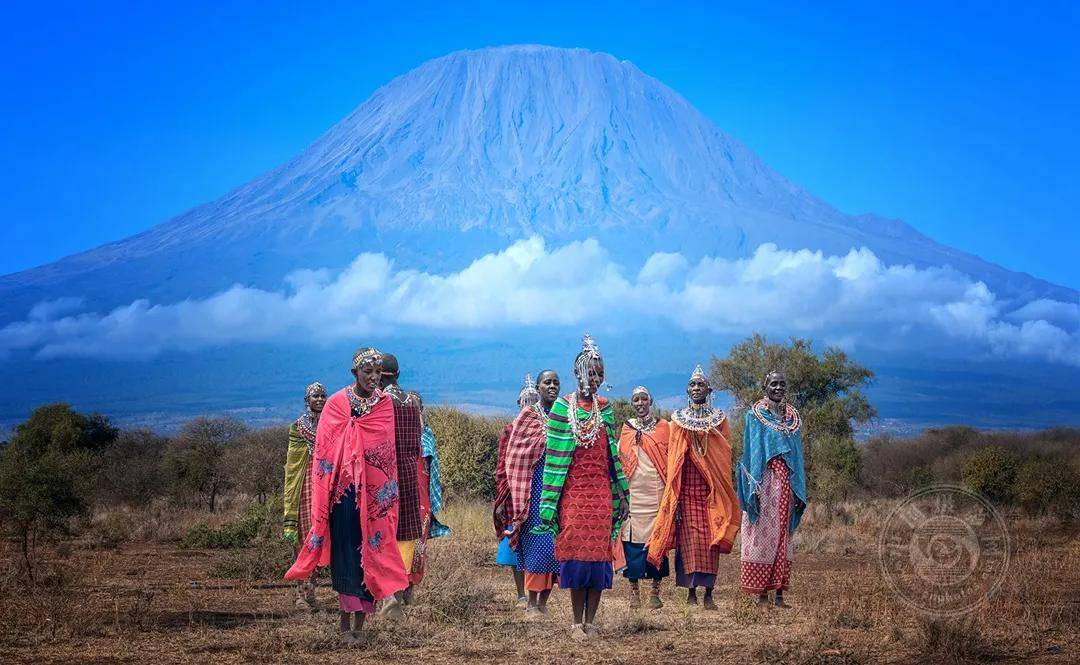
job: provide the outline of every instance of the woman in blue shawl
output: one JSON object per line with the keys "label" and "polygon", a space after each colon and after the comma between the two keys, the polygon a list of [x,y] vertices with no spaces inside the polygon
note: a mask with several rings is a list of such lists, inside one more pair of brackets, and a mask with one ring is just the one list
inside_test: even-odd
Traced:
{"label": "woman in blue shawl", "polygon": [[795,408],[784,401],[787,386],[785,375],[777,370],[767,374],[763,387],[765,395],[746,412],[744,422],[743,451],[737,474],[737,496],[743,512],[742,529],[740,586],[745,592],[758,595],[758,604],[768,604],[768,591],[775,591],[775,606],[787,607],[782,593],[788,588],[793,556],[792,536],[799,523],[807,501],[805,476],[799,414]]}

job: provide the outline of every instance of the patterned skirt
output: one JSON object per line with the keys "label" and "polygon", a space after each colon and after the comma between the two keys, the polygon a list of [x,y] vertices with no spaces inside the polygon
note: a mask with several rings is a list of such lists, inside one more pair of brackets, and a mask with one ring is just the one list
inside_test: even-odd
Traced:
{"label": "patterned skirt", "polygon": [[311,496],[310,467],[311,461],[310,457],[308,463],[304,470],[301,479],[301,487],[299,495],[299,501],[297,509],[297,531],[302,541],[309,532],[312,526],[311,513]]}
{"label": "patterned skirt", "polygon": [[777,456],[769,461],[758,487],[759,511],[757,522],[753,524],[744,511],[742,525],[740,586],[746,593],[759,594],[772,590],[784,590],[788,588],[792,566],[793,546],[790,531],[791,508],[793,500],[787,465]]}
{"label": "patterned skirt", "polygon": [[711,541],[708,510],[709,488],[705,478],[691,458],[684,462],[682,485],[679,500],[679,520],[676,530],[676,581],[678,586],[690,588],[697,586],[713,587],[721,554],[719,547],[710,546]]}
{"label": "patterned skirt", "polygon": [[544,575],[558,572],[558,565],[555,558],[554,538],[550,533],[540,534],[533,534],[531,530],[541,524],[539,506],[543,483],[543,457],[541,457],[534,469],[531,483],[528,515],[522,526],[518,544],[519,568],[528,573]]}
{"label": "patterned skirt", "polygon": [[613,557],[612,522],[612,499],[609,452],[608,448],[601,439],[593,446],[576,448],[563,488],[558,510],[559,530],[555,540],[555,556],[561,562],[577,561],[592,562],[611,562]]}

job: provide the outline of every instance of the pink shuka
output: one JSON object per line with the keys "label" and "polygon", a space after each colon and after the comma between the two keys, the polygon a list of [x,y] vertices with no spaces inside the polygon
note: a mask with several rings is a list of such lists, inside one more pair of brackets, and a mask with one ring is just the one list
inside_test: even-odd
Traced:
{"label": "pink shuka", "polygon": [[360,417],[353,417],[347,392],[349,387],[335,393],[327,402],[321,415],[311,466],[311,528],[301,545],[297,560],[285,575],[288,580],[307,580],[317,566],[325,567],[330,564],[330,533],[329,524],[331,509],[351,485],[355,485],[363,539],[361,555],[365,584],[375,599],[383,599],[408,587],[408,580],[396,541],[398,514],[398,490],[394,434],[394,409],[390,398],[382,394],[370,412]]}

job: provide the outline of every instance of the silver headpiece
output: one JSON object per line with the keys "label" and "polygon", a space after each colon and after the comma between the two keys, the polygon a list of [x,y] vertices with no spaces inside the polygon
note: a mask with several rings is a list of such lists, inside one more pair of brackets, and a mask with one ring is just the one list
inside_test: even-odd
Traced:
{"label": "silver headpiece", "polygon": [[352,370],[354,371],[364,364],[370,362],[381,363],[382,359],[382,354],[376,349],[372,347],[364,347],[357,350],[353,357],[352,366]]}
{"label": "silver headpiece", "polygon": [[640,386],[635,387],[631,394],[631,399],[638,394],[642,393],[648,396],[652,401],[652,397],[650,391],[644,386],[638,385]]}
{"label": "silver headpiece", "polygon": [[326,395],[325,387],[321,383],[316,381],[307,386],[305,390],[305,400],[311,397],[316,394],[320,394]]}
{"label": "silver headpiece", "polygon": [[534,396],[539,400],[539,393],[533,380],[531,374],[526,374],[523,387],[519,393],[518,400],[519,405],[521,405],[527,397]]}
{"label": "silver headpiece", "polygon": [[[575,361],[574,368],[576,376],[582,381],[588,376],[588,368],[602,361],[600,349],[591,335],[587,333],[582,337],[582,349]],[[610,384],[605,383],[606,390],[610,390]]]}
{"label": "silver headpiece", "polygon": [[690,378],[691,381],[695,379],[695,378],[699,378],[705,381],[711,388],[711,383],[709,379],[703,370],[699,363],[695,368],[695,369]]}

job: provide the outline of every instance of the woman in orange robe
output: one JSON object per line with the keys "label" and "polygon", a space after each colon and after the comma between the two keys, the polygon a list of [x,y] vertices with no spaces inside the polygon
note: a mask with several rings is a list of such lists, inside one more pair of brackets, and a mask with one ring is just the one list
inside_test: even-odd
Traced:
{"label": "woman in orange robe", "polygon": [[704,588],[704,609],[716,610],[713,594],[720,554],[730,553],[740,525],[741,515],[732,478],[731,432],[726,414],[711,405],[712,388],[699,364],[691,377],[687,389],[689,399],[688,406],[673,413],[668,444],[668,481],[648,548],[648,559],[655,567],[670,549],[676,549],[676,585],[688,589],[687,604],[697,604],[696,588]]}

